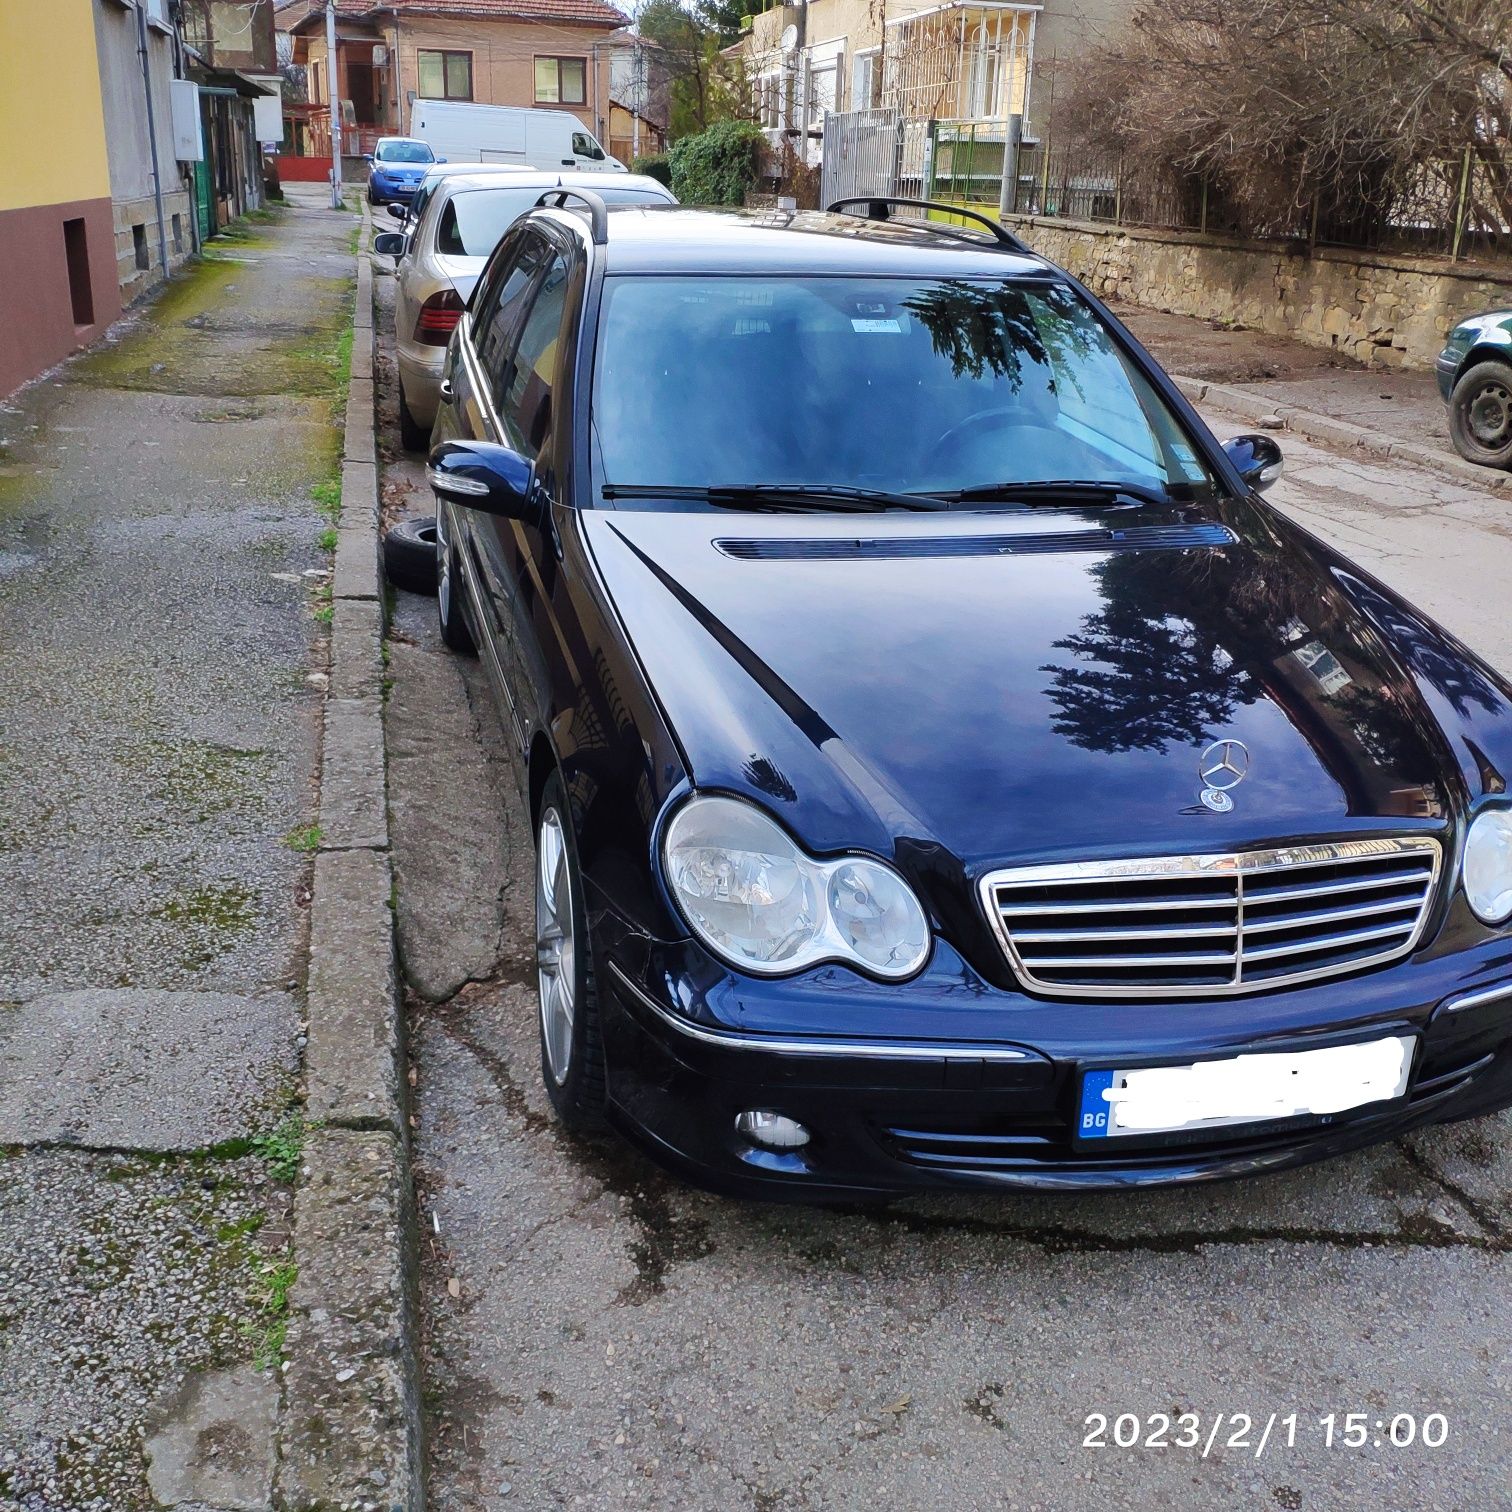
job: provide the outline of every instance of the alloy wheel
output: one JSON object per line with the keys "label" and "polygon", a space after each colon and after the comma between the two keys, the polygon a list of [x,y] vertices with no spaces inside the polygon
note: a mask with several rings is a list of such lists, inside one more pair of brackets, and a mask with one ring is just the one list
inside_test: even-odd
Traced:
{"label": "alloy wheel", "polygon": [[536,900],[538,981],[542,1034],[548,1071],[559,1087],[565,1083],[571,1069],[575,1007],[576,951],[567,839],[560,814],[553,806],[543,814],[538,835]]}

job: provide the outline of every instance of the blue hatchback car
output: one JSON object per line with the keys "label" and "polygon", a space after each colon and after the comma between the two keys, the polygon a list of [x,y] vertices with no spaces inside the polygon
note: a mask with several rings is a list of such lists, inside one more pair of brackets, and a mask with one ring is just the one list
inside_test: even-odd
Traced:
{"label": "blue hatchback car", "polygon": [[450,647],[479,650],[500,698],[537,841],[535,896],[541,1062],[548,1097],[569,1126],[606,1118],[660,1160],[708,1185],[774,1197],[842,1197],[919,1187],[1125,1188],[1265,1172],[1512,1103],[1512,688],[1441,627],[1262,500],[1282,461],[1268,436],[1219,441],[1114,316],[1079,283],[1005,233],[893,217],[901,202],[842,203],[835,213],[616,208],[575,189],[519,219],[497,247],[450,341],[428,474],[438,500],[439,628]]}
{"label": "blue hatchback car", "polygon": [[367,193],[369,204],[376,206],[397,203],[408,206],[412,203],[426,172],[438,159],[428,143],[412,138],[387,137],[378,139],[373,153],[368,159],[370,170]]}

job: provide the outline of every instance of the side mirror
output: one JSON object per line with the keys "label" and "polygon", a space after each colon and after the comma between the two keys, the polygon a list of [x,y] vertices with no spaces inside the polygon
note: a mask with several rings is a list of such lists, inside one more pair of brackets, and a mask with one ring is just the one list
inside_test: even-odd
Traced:
{"label": "side mirror", "polygon": [[1244,482],[1255,491],[1265,491],[1281,478],[1284,468],[1282,450],[1271,436],[1263,434],[1242,434],[1224,443],[1224,451]]}
{"label": "side mirror", "polygon": [[387,207],[389,215],[401,223],[406,221],[409,217],[409,208],[403,204],[393,203]]}
{"label": "side mirror", "polygon": [[370,167],[372,166],[374,159],[372,154],[363,154],[363,162]]}
{"label": "side mirror", "polygon": [[435,159],[438,164],[446,164],[449,160],[443,156]]}
{"label": "side mirror", "polygon": [[384,232],[375,236],[373,243],[373,251],[378,254],[397,258],[403,255],[406,243],[406,236],[400,232]]}
{"label": "side mirror", "polygon": [[432,449],[427,463],[427,480],[437,495],[457,505],[532,524],[538,522],[544,510],[532,463],[521,455],[499,445],[481,442],[447,441]]}

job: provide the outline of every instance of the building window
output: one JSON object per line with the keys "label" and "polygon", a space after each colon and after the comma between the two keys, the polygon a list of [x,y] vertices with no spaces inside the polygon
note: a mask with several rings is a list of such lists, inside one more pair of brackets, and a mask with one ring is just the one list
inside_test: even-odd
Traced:
{"label": "building window", "polygon": [[875,106],[878,52],[876,48],[854,54],[852,62],[852,96],[850,104],[852,109],[869,109]]}
{"label": "building window", "polygon": [[791,114],[793,87],[792,75],[785,72],[772,72],[759,76],[757,83],[757,102],[761,125],[770,130],[785,128]]}
{"label": "building window", "polygon": [[581,105],[586,104],[586,59],[581,57],[539,57],[535,58],[535,100],[539,103]]}
{"label": "building window", "polygon": [[315,61],[310,64],[310,100],[312,104],[318,104],[323,102],[322,74],[322,62]]}
{"label": "building window", "polygon": [[467,51],[422,50],[418,51],[418,80],[420,97],[429,99],[471,101],[473,97],[473,54]]}
{"label": "building window", "polygon": [[133,244],[136,269],[144,271],[150,268],[150,258],[145,223],[136,223],[132,228]]}
{"label": "building window", "polygon": [[65,220],[63,224],[65,259],[75,327],[86,327],[94,324],[94,315],[85,220],[80,218]]}
{"label": "building window", "polygon": [[183,224],[181,214],[174,213],[171,220],[173,246],[175,253],[182,253],[184,249],[183,240]]}

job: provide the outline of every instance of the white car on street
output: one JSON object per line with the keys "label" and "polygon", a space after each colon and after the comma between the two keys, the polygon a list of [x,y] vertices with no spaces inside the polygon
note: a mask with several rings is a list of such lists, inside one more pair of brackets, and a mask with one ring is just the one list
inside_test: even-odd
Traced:
{"label": "white car on street", "polygon": [[543,194],[558,188],[589,188],[608,204],[677,204],[670,190],[651,176],[624,174],[609,180],[601,173],[518,172],[505,175],[488,173],[443,177],[415,223],[404,232],[381,233],[374,242],[375,252],[397,257],[395,319],[401,441],[408,451],[426,447],[439,402],[439,387],[447,345],[489,255],[515,220],[535,205]]}

